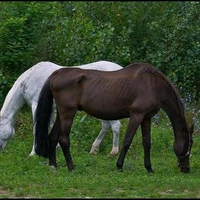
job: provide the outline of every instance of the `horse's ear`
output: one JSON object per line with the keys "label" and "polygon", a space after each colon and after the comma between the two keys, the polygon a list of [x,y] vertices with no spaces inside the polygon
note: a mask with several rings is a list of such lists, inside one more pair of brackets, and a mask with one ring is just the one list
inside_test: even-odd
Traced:
{"label": "horse's ear", "polygon": [[194,131],[194,122],[189,128],[188,126],[188,130],[190,134],[191,135],[192,135]]}

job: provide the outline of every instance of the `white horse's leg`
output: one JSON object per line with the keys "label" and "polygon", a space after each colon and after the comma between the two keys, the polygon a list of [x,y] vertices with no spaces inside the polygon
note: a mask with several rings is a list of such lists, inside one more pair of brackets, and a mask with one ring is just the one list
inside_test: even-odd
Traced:
{"label": "white horse's leg", "polygon": [[50,128],[51,130],[55,122],[56,115],[57,111],[56,113],[56,107],[54,102],[53,106],[53,110],[50,120]]}
{"label": "white horse's leg", "polygon": [[96,153],[99,146],[102,140],[107,132],[111,126],[110,121],[105,120],[101,120],[102,122],[102,128],[99,134],[95,140],[92,145],[92,147],[90,151],[91,154],[95,154]]}
{"label": "white horse's leg", "polygon": [[[52,115],[50,119],[50,128],[51,130],[55,122],[57,112],[55,102],[53,105],[53,110]],[[58,142],[57,147],[60,147],[60,145]]]}
{"label": "white horse's leg", "polygon": [[33,101],[35,102],[32,102],[31,108],[32,110],[33,124],[33,144],[31,152],[29,155],[30,156],[32,156],[36,154],[35,151],[35,125],[34,121],[35,113],[37,105],[37,102]]}
{"label": "white horse's leg", "polygon": [[110,122],[113,133],[113,145],[112,149],[110,153],[110,156],[115,156],[119,151],[119,140],[120,132],[121,124],[119,120],[114,120],[110,121]]}

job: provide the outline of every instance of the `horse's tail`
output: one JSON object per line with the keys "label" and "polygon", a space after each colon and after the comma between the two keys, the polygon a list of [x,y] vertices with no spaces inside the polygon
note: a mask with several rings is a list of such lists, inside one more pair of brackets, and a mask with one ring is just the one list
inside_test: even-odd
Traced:
{"label": "horse's tail", "polygon": [[40,156],[47,157],[49,156],[49,151],[48,134],[48,130],[51,116],[53,108],[53,96],[50,87],[50,79],[48,78],[43,87],[41,91],[39,96],[38,103],[35,115],[35,150],[36,154]]}

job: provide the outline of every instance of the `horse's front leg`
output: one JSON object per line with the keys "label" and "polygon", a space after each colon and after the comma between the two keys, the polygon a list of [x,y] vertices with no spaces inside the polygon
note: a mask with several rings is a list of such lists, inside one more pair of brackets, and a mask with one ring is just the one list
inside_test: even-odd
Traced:
{"label": "horse's front leg", "polygon": [[60,134],[61,131],[60,128],[59,115],[57,115],[56,120],[48,136],[49,144],[49,166],[53,168],[56,168],[57,167],[56,158],[56,146],[58,142],[58,138]]}
{"label": "horse's front leg", "polygon": [[62,149],[67,165],[69,171],[70,171],[74,170],[74,166],[70,151],[70,133],[73,120],[72,118],[67,118],[62,121],[62,122],[60,121],[61,126],[61,130],[59,138],[59,143]]}
{"label": "horse's front leg", "polygon": [[34,124],[33,127],[33,144],[32,149],[29,155],[30,156],[36,155],[35,154],[35,120],[34,122],[35,117],[35,113],[37,106],[37,102],[35,101],[33,101],[31,107],[32,111],[33,123]]}
{"label": "horse's front leg", "polygon": [[153,172],[151,165],[150,157],[151,139],[151,118],[143,120],[141,124],[142,136],[144,152],[144,165],[148,172],[151,173]]}
{"label": "horse's front leg", "polygon": [[120,154],[117,161],[117,168],[121,170],[122,170],[123,165],[126,154],[129,148],[133,138],[137,130],[143,119],[144,114],[135,114],[130,117],[127,129],[123,142],[123,146]]}

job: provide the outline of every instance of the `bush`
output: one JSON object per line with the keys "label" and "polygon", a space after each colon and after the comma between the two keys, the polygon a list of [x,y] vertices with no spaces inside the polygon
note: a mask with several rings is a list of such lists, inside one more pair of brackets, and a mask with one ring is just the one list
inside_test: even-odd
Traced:
{"label": "bush", "polygon": [[198,57],[200,53],[199,32],[200,15],[199,10],[199,2],[70,2],[61,2],[0,2],[1,7],[0,12],[3,20],[0,21],[0,68],[5,78],[10,76],[14,80],[23,72],[30,67],[38,62],[46,60],[54,62],[61,65],[78,65],[99,60],[108,60],[124,66],[134,62],[149,62],[162,71],[165,75],[169,77],[179,90],[183,98],[191,97],[194,102],[199,101],[200,87],[199,77],[200,75],[200,61]]}

